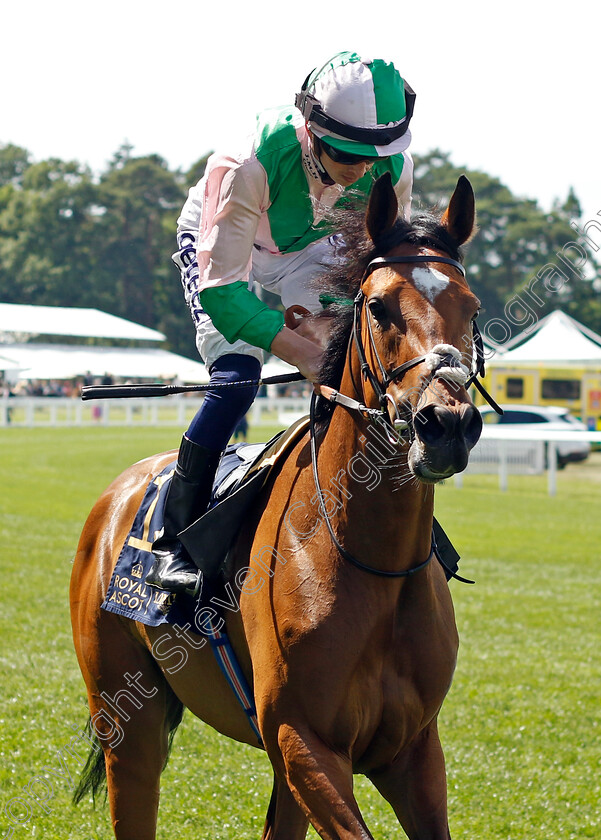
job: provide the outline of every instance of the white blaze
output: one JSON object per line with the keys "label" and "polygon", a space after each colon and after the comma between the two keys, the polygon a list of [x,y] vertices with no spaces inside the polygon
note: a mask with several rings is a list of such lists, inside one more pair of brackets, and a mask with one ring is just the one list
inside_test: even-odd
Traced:
{"label": "white blaze", "polygon": [[418,291],[426,297],[433,303],[440,292],[444,290],[450,281],[448,276],[434,268],[415,267],[412,272],[413,280]]}

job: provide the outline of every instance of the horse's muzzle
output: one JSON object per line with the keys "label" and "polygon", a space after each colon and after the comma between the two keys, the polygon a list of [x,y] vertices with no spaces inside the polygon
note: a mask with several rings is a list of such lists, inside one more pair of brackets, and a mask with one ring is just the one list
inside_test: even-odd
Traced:
{"label": "horse's muzzle", "polygon": [[413,419],[416,438],[409,454],[409,465],[416,476],[422,480],[429,482],[439,481],[465,469],[468,463],[469,453],[478,441],[482,430],[482,419],[479,411],[472,404],[463,404],[453,408],[437,404],[430,404],[417,412]]}

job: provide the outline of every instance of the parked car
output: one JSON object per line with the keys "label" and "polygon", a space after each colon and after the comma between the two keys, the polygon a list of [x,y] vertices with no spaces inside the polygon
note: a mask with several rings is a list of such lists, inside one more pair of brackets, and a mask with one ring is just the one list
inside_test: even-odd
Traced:
{"label": "parked car", "polygon": [[[539,428],[552,431],[559,430],[587,431],[586,426],[572,415],[567,408],[556,406],[536,406],[511,404],[501,406],[504,411],[504,415],[498,415],[491,406],[483,406],[479,407],[484,424],[512,425],[516,432],[516,439],[519,439],[519,430],[524,429],[534,429]],[[567,463],[587,460],[591,450],[590,442],[573,440],[557,442],[558,467],[564,467]]]}

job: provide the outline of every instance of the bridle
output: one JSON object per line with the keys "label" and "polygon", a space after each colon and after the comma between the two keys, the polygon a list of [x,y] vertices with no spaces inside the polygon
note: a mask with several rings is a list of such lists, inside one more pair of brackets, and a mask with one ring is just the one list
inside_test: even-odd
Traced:
{"label": "bridle", "polygon": [[[388,416],[385,410],[388,404],[387,389],[391,383],[401,378],[406,372],[427,360],[431,354],[422,354],[388,371],[385,368],[377,352],[373,335],[371,319],[367,321],[371,350],[380,371],[381,381],[371,369],[367,360],[361,332],[361,314],[366,298],[361,287],[354,301],[353,328],[352,332],[353,340],[358,356],[363,376],[369,381],[377,397],[383,412]],[[471,363],[471,368],[465,377],[463,384],[466,389],[473,384],[498,413],[504,413],[477,380],[478,375],[483,376],[485,371],[485,362],[482,338],[475,316],[472,322],[472,334],[474,351]],[[362,279],[362,284],[375,269],[391,265],[413,263],[427,263],[436,262],[451,265],[465,277],[465,267],[459,262],[451,258],[437,255],[412,255],[406,256],[377,257],[368,264]],[[438,353],[439,358],[429,367],[433,378],[441,368],[463,371],[464,367],[455,353]]]}
{"label": "bridle", "polygon": [[[460,363],[460,354],[453,348],[446,345],[438,345],[429,353],[420,355],[390,370],[386,369],[377,351],[371,325],[371,318],[367,318],[370,348],[379,370],[379,377],[372,369],[368,361],[361,331],[361,317],[366,298],[362,288],[364,282],[374,270],[390,265],[438,262],[453,266],[465,278],[465,267],[453,258],[436,255],[411,255],[402,256],[375,257],[367,266],[363,275],[360,289],[352,303],[354,308],[351,341],[357,353],[363,377],[369,382],[378,399],[379,409],[370,408],[359,401],[341,394],[333,388],[318,386],[319,395],[331,402],[361,413],[368,421],[385,425],[390,436],[398,443],[404,443],[402,435],[405,430],[414,438],[413,424],[399,417],[397,412],[397,421],[392,422],[387,409],[389,401],[387,389],[392,383],[402,378],[405,373],[428,360],[431,380],[444,371],[447,379],[457,378],[466,389],[473,384],[498,413],[504,413],[477,380],[478,375],[484,375],[484,352],[481,334],[474,317],[472,324],[473,352],[470,370]],[[330,536],[340,555],[354,566],[373,575],[391,578],[409,577],[428,566],[436,550],[433,544],[426,560],[411,569],[400,571],[386,571],[369,566],[358,560],[339,543],[327,512],[324,494],[319,481],[315,433],[315,415],[318,395],[314,392],[311,399],[310,422],[310,433],[312,468],[319,502]],[[453,573],[454,577],[465,580]]]}

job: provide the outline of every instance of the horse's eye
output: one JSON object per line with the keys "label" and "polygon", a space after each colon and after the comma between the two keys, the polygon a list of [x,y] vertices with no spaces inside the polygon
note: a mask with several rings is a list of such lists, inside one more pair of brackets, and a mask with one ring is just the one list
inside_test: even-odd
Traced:
{"label": "horse's eye", "polygon": [[369,299],[368,304],[370,312],[374,319],[380,323],[383,323],[389,320],[389,317],[384,302],[379,298],[373,297]]}

